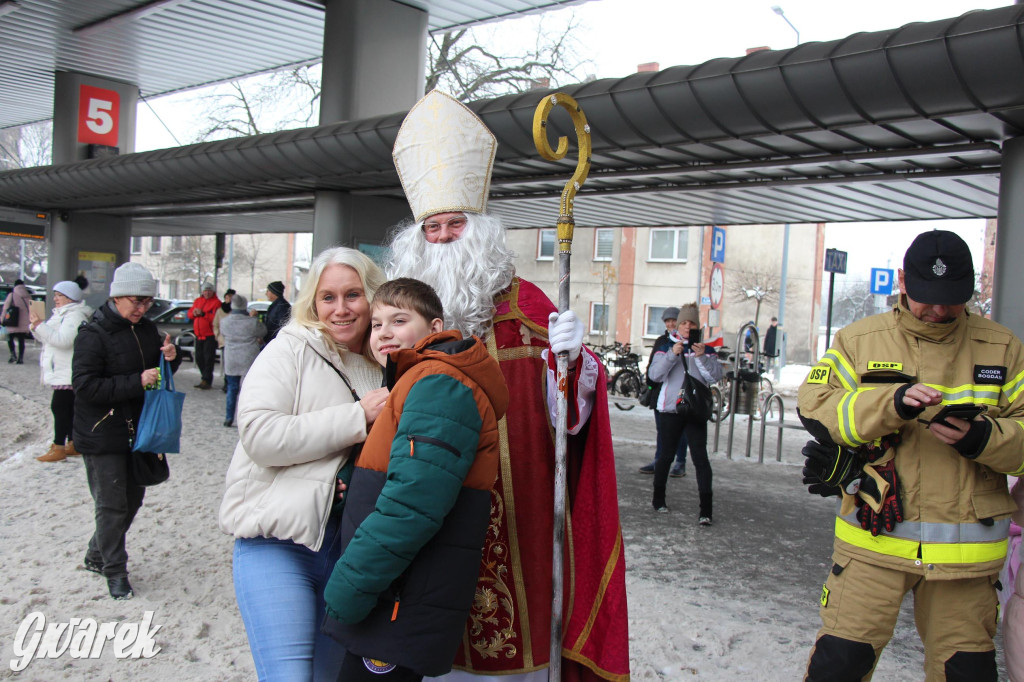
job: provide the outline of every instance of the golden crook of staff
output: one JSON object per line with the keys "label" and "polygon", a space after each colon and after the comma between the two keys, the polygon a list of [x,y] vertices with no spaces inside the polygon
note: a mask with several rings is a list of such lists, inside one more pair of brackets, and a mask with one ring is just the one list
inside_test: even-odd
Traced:
{"label": "golden crook of staff", "polygon": [[557,150],[552,148],[549,143],[546,129],[548,116],[555,106],[559,105],[568,111],[576,129],[578,152],[577,168],[571,178],[567,181],[562,193],[558,229],[559,251],[570,253],[574,227],[573,208],[574,198],[589,174],[591,159],[591,144],[590,127],[582,110],[574,98],[562,93],[555,93],[544,98],[536,107],[533,124],[533,135],[536,148],[543,158],[550,161],[556,161],[565,157],[568,151],[568,139],[564,136],[559,137]]}

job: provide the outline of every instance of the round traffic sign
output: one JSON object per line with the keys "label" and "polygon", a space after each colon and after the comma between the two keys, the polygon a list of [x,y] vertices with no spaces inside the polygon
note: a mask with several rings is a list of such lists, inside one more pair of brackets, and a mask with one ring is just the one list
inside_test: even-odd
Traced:
{"label": "round traffic sign", "polygon": [[714,309],[719,309],[721,304],[724,290],[724,269],[720,263],[713,263],[711,268],[710,285],[710,291],[711,307]]}

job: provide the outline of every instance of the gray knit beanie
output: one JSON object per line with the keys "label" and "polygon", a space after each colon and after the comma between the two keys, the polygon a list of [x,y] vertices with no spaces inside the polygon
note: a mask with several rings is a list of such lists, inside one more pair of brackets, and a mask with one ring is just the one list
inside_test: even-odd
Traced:
{"label": "gray knit beanie", "polygon": [[133,262],[127,262],[118,267],[115,271],[110,287],[110,297],[128,296],[151,297],[156,296],[158,287],[157,282],[151,273],[143,265]]}
{"label": "gray knit beanie", "polygon": [[688,320],[696,326],[700,326],[699,309],[695,303],[689,303],[681,306],[678,318],[678,322],[682,322]]}
{"label": "gray knit beanie", "polygon": [[662,315],[662,320],[666,321],[669,319],[678,319],[679,311],[678,307],[671,306],[665,309]]}
{"label": "gray knit beanie", "polygon": [[243,295],[235,293],[232,298],[230,304],[232,311],[242,311],[246,310],[248,304],[248,300]]}
{"label": "gray knit beanie", "polygon": [[72,281],[60,281],[53,286],[53,291],[61,293],[69,299],[76,302],[81,301],[84,295],[83,291],[77,283]]}

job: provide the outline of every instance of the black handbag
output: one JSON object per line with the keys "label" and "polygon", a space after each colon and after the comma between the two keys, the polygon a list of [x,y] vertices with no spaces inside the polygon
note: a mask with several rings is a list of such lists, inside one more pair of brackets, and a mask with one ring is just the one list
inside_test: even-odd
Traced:
{"label": "black handbag", "polygon": [[1,324],[5,327],[15,327],[19,326],[20,314],[20,310],[16,305],[12,304],[5,313]]}
{"label": "black handbag", "polygon": [[167,459],[165,455],[151,452],[133,452],[129,454],[130,459],[129,466],[131,479],[138,485],[145,486],[155,486],[169,479],[169,468]]}
{"label": "black handbag", "polygon": [[692,376],[687,369],[676,403],[677,411],[686,422],[705,422],[711,419],[713,412],[713,400],[711,389],[706,385]]}

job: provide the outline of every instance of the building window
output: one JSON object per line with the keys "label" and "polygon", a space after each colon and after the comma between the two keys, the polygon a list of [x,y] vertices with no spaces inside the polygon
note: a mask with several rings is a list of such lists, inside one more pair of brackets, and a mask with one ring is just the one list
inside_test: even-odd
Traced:
{"label": "building window", "polygon": [[688,234],[688,228],[655,228],[651,230],[650,238],[649,261],[685,262],[687,258]]}
{"label": "building window", "polygon": [[595,240],[593,261],[611,261],[613,256],[613,251],[615,230],[611,228],[599,228],[595,230]]}
{"label": "building window", "polygon": [[170,243],[170,252],[175,253],[179,253],[183,251],[183,236],[172,236]]}
{"label": "building window", "polygon": [[603,334],[610,330],[608,317],[610,305],[606,304],[591,302],[590,321],[590,334]]}
{"label": "building window", "polygon": [[168,282],[168,298],[173,299],[179,298],[179,285],[178,281],[173,280]]}
{"label": "building window", "polygon": [[138,255],[142,254],[143,246],[143,237],[131,237],[131,247],[130,245],[132,255]]}
{"label": "building window", "polygon": [[664,322],[662,318],[663,313],[669,306],[646,306],[646,319],[644,337],[659,337],[665,330]]}
{"label": "building window", "polygon": [[538,236],[537,260],[553,260],[556,238],[556,229],[540,229]]}
{"label": "building window", "polygon": [[162,237],[156,236],[151,238],[150,243],[150,254],[161,254],[161,247]]}

